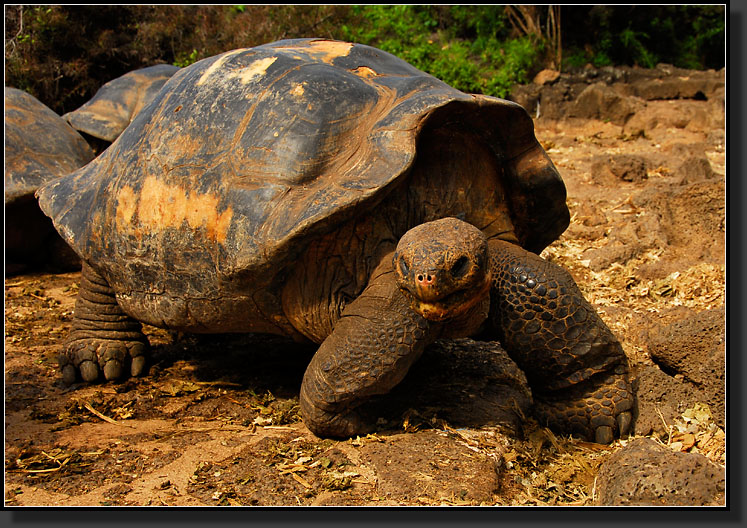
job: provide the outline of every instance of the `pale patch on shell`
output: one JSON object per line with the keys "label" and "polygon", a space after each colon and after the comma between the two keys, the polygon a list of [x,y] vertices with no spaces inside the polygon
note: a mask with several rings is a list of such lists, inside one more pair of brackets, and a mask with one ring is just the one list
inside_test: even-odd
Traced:
{"label": "pale patch on shell", "polygon": [[248,66],[230,76],[233,77],[238,77],[243,84],[246,84],[264,75],[269,67],[277,60],[277,57],[266,57],[268,58],[259,59]]}
{"label": "pale patch on shell", "polygon": [[365,66],[359,66],[359,67],[350,71],[360,77],[367,78],[375,77],[379,74],[376,71],[369,67]]}
{"label": "pale patch on shell", "polygon": [[199,86],[203,85],[208,79],[211,76],[222,67],[225,62],[232,56],[245,51],[244,49],[238,49],[226,53],[217,59],[210,67],[205,70],[200,78],[195,85]]}
{"label": "pale patch on shell", "polygon": [[124,186],[119,192],[116,214],[116,222],[119,229],[130,225],[137,208],[137,197],[132,188],[128,186]]}
{"label": "pale patch on shell", "polygon": [[[230,207],[219,213],[219,198],[213,195],[189,191],[179,186],[166,183],[154,176],[150,176],[145,179],[138,197],[130,187],[124,187],[119,191],[116,216],[118,229],[126,229],[137,227],[152,234],[163,231],[168,228],[180,229],[184,222],[193,230],[204,228],[208,238],[220,243],[224,242],[232,217],[232,211]],[[137,214],[136,227],[132,221],[136,210]]]}
{"label": "pale patch on shell", "polygon": [[301,83],[297,85],[289,92],[294,96],[299,97],[299,98],[303,96],[305,91],[304,86],[305,83]]}
{"label": "pale patch on shell", "polygon": [[354,44],[350,43],[330,40],[314,40],[302,46],[292,46],[284,47],[283,49],[298,51],[305,54],[308,54],[317,59],[330,64],[336,58],[348,55]]}

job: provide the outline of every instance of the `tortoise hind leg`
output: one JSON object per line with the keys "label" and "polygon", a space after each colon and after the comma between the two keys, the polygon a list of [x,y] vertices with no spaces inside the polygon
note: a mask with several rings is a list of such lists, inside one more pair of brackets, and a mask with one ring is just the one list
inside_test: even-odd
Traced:
{"label": "tortoise hind leg", "polygon": [[103,372],[106,381],[124,377],[128,374],[135,376],[142,374],[145,369],[148,342],[142,331],[142,325],[124,313],[118,305],[113,291],[106,280],[83,262],[81,284],[75,307],[75,314],[70,334],[64,351],[59,358],[59,364],[65,384],[73,384],[79,377],[88,382],[95,382]]}
{"label": "tortoise hind leg", "polygon": [[627,359],[619,342],[583,295],[569,273],[564,269],[514,244],[500,241],[489,241],[493,272],[490,316],[493,329],[509,354],[525,372],[534,394],[536,413],[541,422],[565,433],[574,433],[600,443],[610,443],[614,437],[630,434],[634,399],[628,375]]}

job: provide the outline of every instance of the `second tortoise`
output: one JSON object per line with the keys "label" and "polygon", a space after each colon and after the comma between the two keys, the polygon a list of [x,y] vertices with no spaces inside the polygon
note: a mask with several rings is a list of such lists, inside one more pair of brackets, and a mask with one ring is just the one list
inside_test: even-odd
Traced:
{"label": "second tortoise", "polygon": [[57,271],[69,271],[80,269],[80,261],[77,256],[60,237],[49,218],[42,213],[34,196],[35,191],[46,182],[74,171],[92,160],[95,155],[84,139],[57,114],[29,93],[10,87],[4,88],[5,113],[5,164],[4,183],[5,205],[5,276],[41,269]]}
{"label": "second tortoise", "polygon": [[180,68],[167,64],[160,64],[132,71],[108,82],[102,86],[90,100],[77,109],[61,116],[75,129],[88,136],[91,143],[99,142],[106,146],[115,140],[132,121],[139,111],[150,103],[165,83]]}

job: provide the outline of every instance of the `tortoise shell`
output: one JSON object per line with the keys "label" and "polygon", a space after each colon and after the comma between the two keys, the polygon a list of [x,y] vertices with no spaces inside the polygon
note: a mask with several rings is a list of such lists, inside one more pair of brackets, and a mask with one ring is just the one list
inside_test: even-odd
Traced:
{"label": "tortoise shell", "polygon": [[53,111],[31,95],[18,89],[5,87],[5,226],[6,274],[14,274],[25,270],[29,267],[45,266],[63,270],[72,269],[80,265],[76,255],[64,244],[55,231],[51,221],[41,211],[33,195],[39,186],[53,179],[76,170],[91,160],[94,154],[84,139]]}
{"label": "tortoise shell", "polygon": [[198,62],[173,74],[153,101],[100,157],[80,170],[44,187],[37,193],[41,206],[76,252],[117,288],[132,288],[134,280],[153,293],[218,297],[244,277],[266,284],[300,252],[306,242],[357,216],[369,214],[406,177],[416,158],[419,133],[427,121],[456,122],[480,133],[504,168],[503,177],[519,243],[537,253],[567,228],[569,218],[562,179],[535,138],[531,119],[520,105],[493,97],[465,94],[390,54],[368,46],[320,39],[293,39],[225,53]]}
{"label": "tortoise shell", "polygon": [[5,200],[6,204],[23,197],[32,195],[40,185],[52,179],[74,171],[90,161],[94,156],[92,151],[84,139],[53,111],[30,94],[18,89],[5,87]]}
{"label": "tortoise shell", "polygon": [[130,123],[136,114],[152,100],[165,83],[179,68],[171,65],[161,64],[133,71],[106,83],[97,92],[94,97],[79,108],[62,116],[74,129],[107,142],[113,142]]}

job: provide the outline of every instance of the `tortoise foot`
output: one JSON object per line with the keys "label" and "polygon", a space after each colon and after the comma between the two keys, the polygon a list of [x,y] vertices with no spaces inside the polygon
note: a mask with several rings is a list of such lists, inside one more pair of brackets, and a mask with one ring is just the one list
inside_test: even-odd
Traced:
{"label": "tortoise foot", "polygon": [[600,380],[589,380],[580,387],[574,387],[560,391],[539,395],[535,398],[536,414],[541,423],[560,433],[573,434],[587,440],[604,444],[611,443],[615,438],[629,435],[632,429],[634,398],[630,383],[625,374],[611,374]]}
{"label": "tortoise foot", "polygon": [[130,341],[88,338],[71,341],[65,351],[59,358],[59,367],[65,383],[69,385],[80,379],[89,383],[95,382],[102,378],[107,381],[125,378],[131,376],[139,376],[145,372],[147,361],[146,356],[147,348],[146,344],[140,341]]}
{"label": "tortoise foot", "polygon": [[366,418],[358,409],[339,412],[325,410],[312,403],[302,392],[300,403],[305,425],[316,435],[323,438],[348,438],[368,434],[375,429],[373,421]]}

